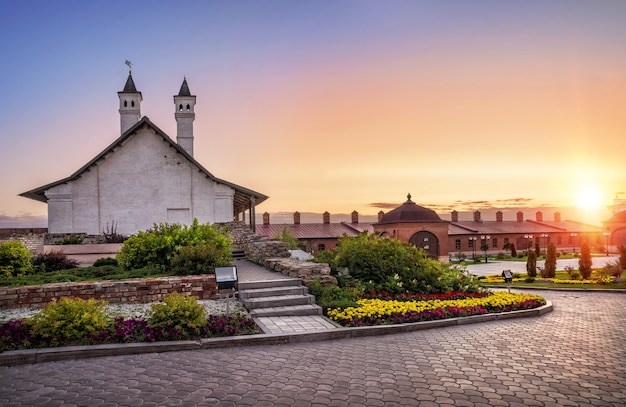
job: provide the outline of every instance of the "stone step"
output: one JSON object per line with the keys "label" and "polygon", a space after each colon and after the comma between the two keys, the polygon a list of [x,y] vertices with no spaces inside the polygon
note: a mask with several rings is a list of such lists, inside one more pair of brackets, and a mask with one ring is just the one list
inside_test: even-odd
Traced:
{"label": "stone step", "polygon": [[245,258],[245,252],[243,249],[237,248],[233,248],[231,253],[233,258],[234,259],[238,259]]}
{"label": "stone step", "polygon": [[300,316],[319,315],[323,315],[322,308],[315,304],[308,304],[304,305],[298,305],[283,307],[272,307],[253,309],[249,312],[252,318],[262,317],[285,316]]}
{"label": "stone step", "polygon": [[292,278],[286,277],[275,280],[242,281],[241,280],[238,284],[239,291],[276,287],[295,286],[302,286],[302,280],[298,278]]}
{"label": "stone step", "polygon": [[275,287],[266,288],[248,289],[239,292],[240,299],[244,299],[257,298],[278,296],[291,295],[308,295],[308,289],[304,286],[293,286]]}
{"label": "stone step", "polygon": [[273,296],[257,298],[253,298],[241,299],[242,302],[248,310],[252,310],[262,308],[285,307],[290,306],[315,304],[315,296],[308,294],[306,295],[289,295]]}

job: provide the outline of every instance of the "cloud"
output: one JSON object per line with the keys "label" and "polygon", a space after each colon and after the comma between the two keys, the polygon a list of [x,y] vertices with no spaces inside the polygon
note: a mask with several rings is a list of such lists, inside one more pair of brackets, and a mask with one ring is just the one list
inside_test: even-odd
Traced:
{"label": "cloud", "polygon": [[16,216],[10,216],[0,212],[0,228],[47,228],[47,216],[43,215],[35,215],[28,213],[21,214]]}

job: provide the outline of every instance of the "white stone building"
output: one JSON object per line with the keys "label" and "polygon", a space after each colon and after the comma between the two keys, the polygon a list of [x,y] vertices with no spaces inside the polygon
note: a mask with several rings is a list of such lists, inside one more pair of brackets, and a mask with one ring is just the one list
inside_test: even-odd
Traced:
{"label": "white stone building", "polygon": [[22,196],[48,204],[48,233],[73,233],[100,234],[115,222],[118,233],[128,234],[147,229],[160,222],[190,224],[196,217],[200,223],[228,222],[241,217],[255,229],[255,206],[267,199],[265,195],[218,178],[213,175],[193,158],[193,126],[196,97],[190,93],[186,78],[182,84],[179,94],[174,96],[177,137],[175,142],[146,117],[141,117],[140,108],[142,96],[136,88],[130,71],[124,90],[118,93],[120,105],[121,136],[84,166],[68,177],[20,194]]}

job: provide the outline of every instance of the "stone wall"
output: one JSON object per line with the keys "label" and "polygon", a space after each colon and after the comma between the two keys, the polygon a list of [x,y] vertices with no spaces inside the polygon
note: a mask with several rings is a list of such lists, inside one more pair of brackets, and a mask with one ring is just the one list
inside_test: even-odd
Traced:
{"label": "stone wall", "polygon": [[117,281],[111,281],[76,283],[62,283],[37,286],[17,287],[0,287],[0,309],[19,308],[42,307],[51,302],[65,297],[72,298],[92,299],[104,300],[111,304],[130,303],[148,303],[161,301],[164,295],[175,291],[185,295],[192,296],[202,300],[215,298],[217,291],[214,275],[154,278]]}
{"label": "stone wall", "polygon": [[330,266],[327,264],[304,261],[292,258],[289,249],[289,245],[283,242],[272,240],[264,236],[260,236],[255,234],[244,224],[240,222],[230,222],[227,226],[236,246],[244,250],[247,259],[263,266],[270,270],[282,273],[287,276],[300,278],[307,287],[314,279],[318,279],[324,284],[337,284],[336,278],[330,275]]}
{"label": "stone wall", "polygon": [[37,247],[44,244],[44,240],[47,229],[45,228],[4,228],[0,230],[0,243],[16,240],[20,241],[30,250],[34,253],[37,249]]}

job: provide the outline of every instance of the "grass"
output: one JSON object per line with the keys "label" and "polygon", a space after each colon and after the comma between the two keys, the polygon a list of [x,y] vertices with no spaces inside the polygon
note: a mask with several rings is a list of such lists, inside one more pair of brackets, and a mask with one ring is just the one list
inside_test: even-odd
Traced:
{"label": "grass", "polygon": [[16,287],[56,283],[73,282],[86,282],[108,280],[119,280],[135,278],[158,277],[164,277],[172,274],[159,270],[149,269],[124,270],[117,266],[106,265],[98,267],[82,267],[51,272],[35,273],[17,277],[0,276],[0,286]]}
{"label": "grass", "polygon": [[[543,281],[542,277],[538,274],[534,282],[514,281],[511,286],[514,288],[557,288],[580,289],[613,289],[622,290],[626,289],[626,271],[622,273],[620,282],[606,283],[589,283],[571,284],[555,283]],[[570,280],[571,278],[567,272],[562,270],[556,272],[555,279],[566,280]],[[487,285],[491,287],[507,287],[506,283],[490,282]],[[597,279],[601,277],[599,270],[594,270],[591,276],[591,279]],[[525,278],[527,274],[522,274],[521,276],[517,275],[515,277]]]}

